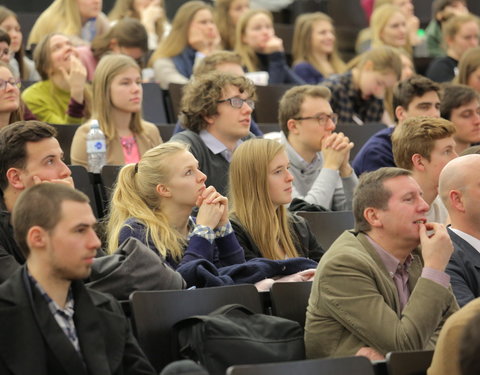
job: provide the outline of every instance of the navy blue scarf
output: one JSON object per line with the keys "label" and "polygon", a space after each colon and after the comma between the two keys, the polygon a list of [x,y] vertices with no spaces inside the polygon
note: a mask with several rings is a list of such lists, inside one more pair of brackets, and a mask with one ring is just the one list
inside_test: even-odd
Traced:
{"label": "navy blue scarf", "polygon": [[188,46],[178,55],[173,57],[172,59],[176,68],[181,74],[189,79],[193,72],[193,67],[195,60],[195,56],[197,51],[192,48]]}

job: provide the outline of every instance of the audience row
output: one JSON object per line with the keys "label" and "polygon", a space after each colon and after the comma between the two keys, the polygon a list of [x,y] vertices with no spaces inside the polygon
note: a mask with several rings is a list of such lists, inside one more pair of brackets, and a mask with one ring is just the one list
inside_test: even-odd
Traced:
{"label": "audience row", "polygon": [[[292,59],[275,33],[272,13],[263,9],[250,9],[248,0],[218,1],[214,8],[201,1],[190,1],[181,6],[169,24],[158,1],[143,3],[118,0],[108,19],[101,11],[101,1],[55,0],[38,19],[28,38],[35,64],[25,56],[18,18],[8,9],[0,7],[0,201],[0,304],[29,304],[29,332],[22,331],[21,339],[36,343],[40,333],[49,343],[59,332],[64,348],[57,352],[40,350],[47,372],[56,372],[66,358],[73,358],[71,365],[84,369],[111,368],[110,373],[153,373],[113,300],[82,285],[102,259],[114,259],[123,241],[135,238],[187,281],[187,288],[236,283],[243,271],[242,281],[255,284],[258,290],[268,290],[276,281],[314,281],[306,314],[305,343],[308,358],[362,355],[377,361],[391,351],[433,349],[437,346],[430,373],[460,373],[458,361],[445,362],[460,355],[443,341],[460,339],[453,321],[475,307],[454,314],[463,305],[476,306],[480,276],[474,265],[478,256],[478,155],[457,156],[480,142],[480,98],[478,92],[479,20],[468,12],[462,0],[435,0],[433,20],[424,39],[410,1],[377,1],[371,17],[371,28],[363,33],[357,45],[365,50],[346,65],[337,53],[334,20],[321,13],[304,14],[296,19]],[[99,228],[85,197],[76,190],[53,127],[46,124],[80,124],[71,144],[71,163],[87,166],[86,137],[96,119],[107,142],[107,164],[122,165],[107,213]],[[142,80],[149,77],[143,68],[148,56],[153,78],[165,91],[171,83],[184,84],[176,134],[164,144],[157,126],[142,119]],[[305,219],[293,212],[298,210],[326,211],[352,210],[356,226],[341,234],[329,249],[322,249]],[[280,133],[275,140],[262,138],[252,118],[257,99],[255,85],[289,84],[277,107]],[[391,125],[369,138],[350,165],[350,153],[355,144],[344,134],[335,132],[337,123],[368,126],[374,121]],[[411,58],[425,47],[442,54],[434,42],[440,26],[445,44],[444,55],[433,60],[425,76],[415,75]],[[86,347],[90,339],[103,343],[108,334],[121,338],[115,343],[104,343],[97,359]],[[105,323],[107,314],[116,320],[94,338],[83,325]],[[20,94],[20,80],[37,80]],[[12,366],[1,354],[0,369]],[[40,312],[45,325],[35,323]],[[95,230],[105,239],[103,248]],[[12,288],[22,292],[13,297]]]}

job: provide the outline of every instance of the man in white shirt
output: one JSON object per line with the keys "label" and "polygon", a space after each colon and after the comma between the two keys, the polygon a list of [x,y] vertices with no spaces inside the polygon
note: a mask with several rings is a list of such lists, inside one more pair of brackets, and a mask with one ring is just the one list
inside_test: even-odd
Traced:
{"label": "man in white shirt", "polygon": [[294,177],[293,186],[293,197],[302,199],[309,203],[319,205],[329,210],[351,210],[353,191],[358,181],[356,176],[349,162],[350,152],[354,144],[342,133],[334,133],[337,120],[337,115],[333,113],[330,103],[330,90],[324,86],[306,85],[292,87],[285,93],[280,102],[279,109],[279,120],[282,131],[282,140],[285,144],[291,167],[290,171]]}
{"label": "man in white shirt", "polygon": [[426,214],[427,222],[438,222],[443,224],[447,223],[448,213],[438,194],[438,184],[440,173],[447,163],[458,156],[455,150],[454,134],[456,130],[453,123],[442,118],[424,117],[414,117],[406,120],[400,125],[396,127],[392,135],[392,144],[394,159],[397,166],[412,171],[412,177],[417,181],[423,192],[423,198],[430,207]]}
{"label": "man in white shirt", "polygon": [[474,154],[460,157],[447,164],[440,176],[439,193],[449,213],[451,225],[448,229],[454,248],[454,252],[447,267],[446,271],[451,277],[451,284],[459,305],[462,306],[480,296],[480,185],[480,155]]}

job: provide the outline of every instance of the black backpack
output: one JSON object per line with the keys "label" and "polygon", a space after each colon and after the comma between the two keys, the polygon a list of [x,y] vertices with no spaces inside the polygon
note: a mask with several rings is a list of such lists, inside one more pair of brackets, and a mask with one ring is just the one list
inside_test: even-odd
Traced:
{"label": "black backpack", "polygon": [[182,320],[175,325],[178,335],[178,340],[181,357],[190,359],[198,362],[206,368],[211,375],[224,375],[227,368],[232,365],[277,362],[305,359],[305,352],[303,334],[303,329],[298,322],[279,317],[254,313],[242,305],[232,304],[221,307],[208,315],[195,316]]}

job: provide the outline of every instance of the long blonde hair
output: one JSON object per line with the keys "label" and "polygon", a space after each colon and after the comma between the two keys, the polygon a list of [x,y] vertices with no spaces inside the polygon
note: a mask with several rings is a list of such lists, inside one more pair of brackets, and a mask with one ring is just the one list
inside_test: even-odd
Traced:
{"label": "long blonde hair", "polygon": [[[108,15],[108,18],[112,21],[118,21],[124,18],[129,17],[141,20],[141,15],[133,8],[134,0],[116,0],[112,9]],[[162,16],[155,23],[155,32],[157,36],[159,41],[162,39],[165,31],[165,27],[167,23],[166,17],[164,16],[165,12],[162,12]],[[163,1],[160,2],[163,3]]]}
{"label": "long blonde hair", "polygon": [[269,195],[268,182],[269,164],[279,153],[285,150],[284,146],[276,141],[265,139],[253,139],[243,143],[235,150],[229,169],[229,200],[231,204],[231,214],[246,230],[260,250],[263,257],[270,259],[282,259],[276,251],[277,246],[284,251],[287,258],[299,256],[294,244],[292,233],[293,229],[286,208],[282,205],[276,209]]}
{"label": "long blonde hair", "polygon": [[453,79],[452,83],[468,85],[468,82],[471,75],[473,73],[480,68],[480,47],[475,47],[467,50],[462,56],[459,62],[458,67],[458,72],[457,76]]}
{"label": "long blonde hair", "polygon": [[[292,52],[294,61],[294,65],[303,62],[307,62],[325,76],[327,76],[329,72],[325,72],[323,67],[315,58],[312,46],[312,39],[313,27],[316,22],[323,21],[330,23],[333,27],[333,20],[326,14],[319,12],[314,12],[301,15],[296,19],[293,40]],[[346,66],[340,57],[335,46],[334,50],[327,58],[335,73],[341,73],[345,70]]]}
{"label": "long blonde hair", "polygon": [[167,142],[148,150],[137,164],[128,164],[121,169],[112,195],[107,225],[108,247],[108,252],[112,253],[119,247],[119,234],[127,219],[134,218],[144,224],[146,229],[145,236],[145,243],[150,239],[163,257],[170,256],[176,260],[182,259],[185,240],[169,223],[168,219],[161,209],[161,198],[156,190],[157,184],[164,184],[169,181],[172,171],[170,165],[171,158],[181,152],[188,151],[188,145],[178,142]]}
{"label": "long blonde hair", "polygon": [[171,25],[171,30],[167,37],[162,40],[158,47],[152,55],[149,61],[150,67],[158,58],[170,58],[179,55],[188,45],[188,35],[190,26],[193,19],[197,12],[204,9],[208,10],[212,12],[212,7],[202,1],[189,1],[181,6],[177,11]]}
{"label": "long blonde hair", "polygon": [[[121,54],[106,54],[100,61],[95,71],[92,83],[93,99],[93,109],[92,114],[99,122],[100,127],[108,141],[110,141],[117,138],[117,131],[115,123],[111,119],[111,113],[113,106],[111,95],[111,86],[112,82],[115,77],[129,68],[135,68],[140,74],[140,68],[136,62],[129,56]],[[141,111],[131,114],[129,128],[132,133],[137,134],[141,134],[144,130],[141,123],[142,119]]]}
{"label": "long blonde hair", "polygon": [[[384,4],[374,10],[371,17],[370,26],[372,34],[372,39],[371,44],[372,48],[388,45],[382,39],[381,35],[387,24],[390,19],[396,14],[401,14],[406,19],[406,17],[400,8],[394,5],[388,4]],[[401,48],[411,55],[413,51],[410,43],[409,38],[408,30],[406,30],[406,44],[403,46]],[[390,47],[399,48],[394,46]]]}
{"label": "long blonde hair", "polygon": [[241,56],[242,60],[242,64],[246,67],[248,72],[253,72],[259,70],[259,60],[255,52],[252,47],[243,42],[243,38],[245,34],[246,28],[248,24],[252,17],[258,14],[264,14],[268,16],[271,21],[273,26],[273,18],[272,14],[268,10],[258,9],[250,9],[241,16],[238,22],[236,27],[235,40],[235,51]]}
{"label": "long blonde hair", "polygon": [[[19,50],[15,53],[14,57],[17,62],[19,67],[20,79],[24,80],[28,80],[30,74],[29,67],[25,64],[24,59],[25,54],[24,49],[23,36],[22,32],[22,42]],[[12,11],[4,6],[0,6],[0,24],[2,24],[6,19],[11,17],[15,18],[19,25],[21,24],[16,14]]]}
{"label": "long blonde hair", "polygon": [[69,35],[79,36],[82,28],[81,15],[77,4],[77,0],[54,0],[52,4],[39,16],[30,33],[27,45],[37,44],[46,35],[55,32],[57,32]]}
{"label": "long blonde hair", "polygon": [[350,70],[357,67],[361,71],[368,62],[372,62],[373,70],[382,73],[393,72],[398,80],[401,78],[402,68],[402,64],[400,54],[396,48],[384,46],[380,47],[374,48],[357,56],[347,63],[347,69]]}

